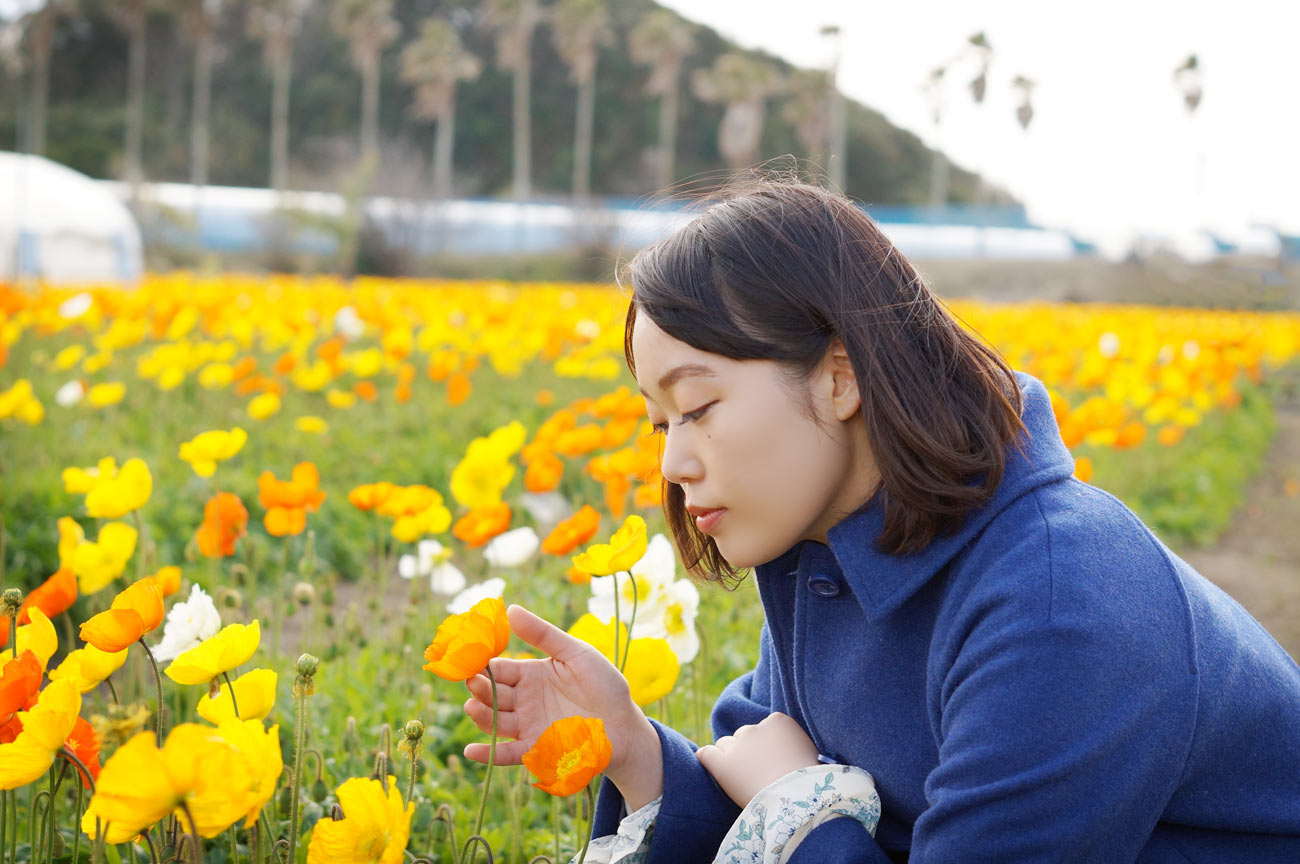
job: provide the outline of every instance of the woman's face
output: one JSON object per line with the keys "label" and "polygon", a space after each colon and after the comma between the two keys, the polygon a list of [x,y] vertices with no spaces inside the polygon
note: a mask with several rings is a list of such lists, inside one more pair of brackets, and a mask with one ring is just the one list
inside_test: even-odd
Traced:
{"label": "woman's face", "polygon": [[[645,399],[650,420],[663,435],[662,470],[666,479],[683,487],[686,504],[700,531],[713,537],[723,557],[734,567],[750,567],[773,559],[804,538],[825,542],[827,530],[867,499],[873,482],[871,465],[864,476],[865,430],[855,410],[846,411],[839,400],[843,382],[830,359],[815,371],[806,388],[793,392],[774,361],[739,361],[696,349],[668,335],[643,314],[635,322],[632,344],[639,388]],[[852,383],[853,406],[857,405],[856,381]]]}

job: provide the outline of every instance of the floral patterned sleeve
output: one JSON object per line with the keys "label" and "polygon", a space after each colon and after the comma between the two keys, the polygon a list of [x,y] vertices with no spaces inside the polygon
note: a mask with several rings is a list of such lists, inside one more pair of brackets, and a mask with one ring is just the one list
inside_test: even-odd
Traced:
{"label": "floral patterned sleeve", "polygon": [[[823,764],[791,772],[759,792],[741,813],[719,848],[713,864],[785,864],[806,835],[820,824],[835,818],[852,818],[859,822],[874,836],[880,815],[880,800],[870,774],[856,767],[836,764]],[[621,820],[617,834],[592,839],[584,864],[641,864],[648,855],[662,798],[658,798]]]}
{"label": "floral patterned sleeve", "polygon": [[[592,839],[582,864],[642,864],[648,855],[662,796],[624,817],[620,822],[617,834]],[[570,864],[576,864],[580,856],[575,855]]]}

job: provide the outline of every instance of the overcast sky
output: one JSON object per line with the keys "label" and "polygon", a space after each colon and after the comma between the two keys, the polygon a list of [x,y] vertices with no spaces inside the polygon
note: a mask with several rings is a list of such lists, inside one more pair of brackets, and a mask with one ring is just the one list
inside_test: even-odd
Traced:
{"label": "overcast sky", "polygon": [[[1026,201],[1031,217],[1110,245],[1139,232],[1184,233],[1204,224],[1231,235],[1257,221],[1300,234],[1300,75],[1296,59],[1300,41],[1300,3],[1295,0],[1100,0],[1070,4],[1037,0],[903,0],[891,3],[853,0],[659,0],[690,19],[706,24],[745,47],[761,48],[801,66],[824,66],[832,53],[820,27],[837,23],[843,30],[842,90],[967,166],[988,176]],[[967,86],[975,66],[969,59],[950,76],[943,132],[936,131],[921,86],[931,70],[962,53],[968,36],[983,29],[995,53],[985,105],[974,106]],[[1200,59],[1205,98],[1190,121],[1172,72],[1193,51]],[[1011,80],[1020,73],[1036,81],[1035,116],[1026,134],[1017,125]],[[1196,153],[1204,157],[1202,192],[1196,195]]]}

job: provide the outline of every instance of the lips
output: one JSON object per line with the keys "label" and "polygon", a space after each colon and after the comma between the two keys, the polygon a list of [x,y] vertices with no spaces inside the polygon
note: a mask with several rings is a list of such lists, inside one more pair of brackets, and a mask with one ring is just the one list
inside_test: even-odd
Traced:
{"label": "lips", "polygon": [[697,529],[706,534],[712,533],[727,512],[727,508],[715,508],[696,506],[688,506],[686,509],[689,515],[694,516]]}

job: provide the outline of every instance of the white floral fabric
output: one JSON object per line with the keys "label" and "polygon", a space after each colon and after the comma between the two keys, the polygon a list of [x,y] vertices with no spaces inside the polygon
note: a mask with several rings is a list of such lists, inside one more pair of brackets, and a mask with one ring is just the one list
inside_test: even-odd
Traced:
{"label": "white floral fabric", "polygon": [[[713,864],[785,864],[808,833],[825,822],[837,818],[852,818],[859,822],[874,836],[880,817],[880,799],[870,773],[854,766],[823,764],[794,771],[760,791],[742,812],[720,845]],[[648,857],[661,797],[622,819],[617,834],[592,839],[585,861],[594,864],[641,864]]]}

